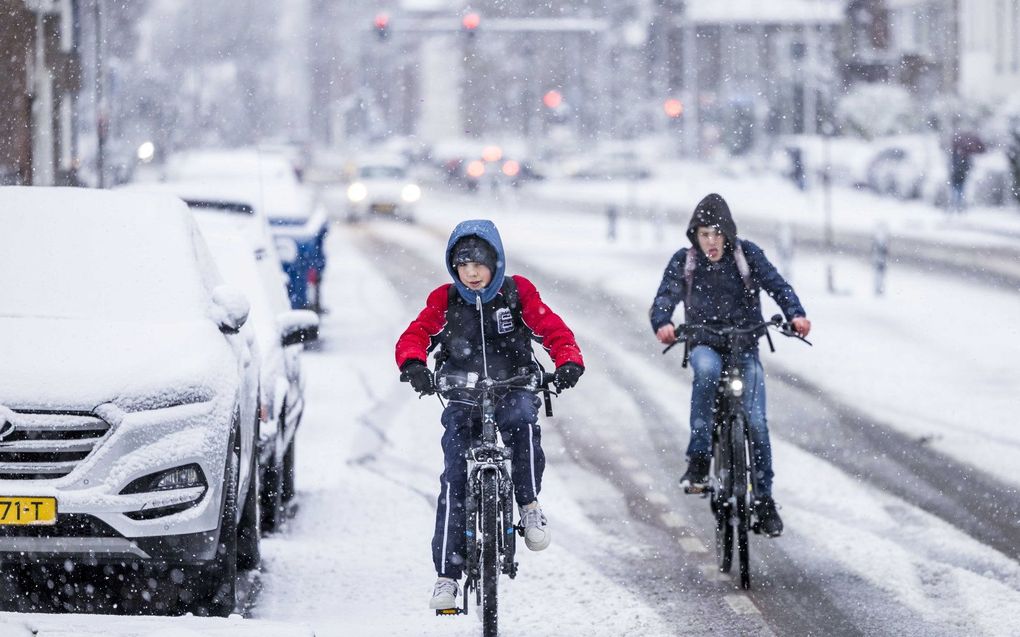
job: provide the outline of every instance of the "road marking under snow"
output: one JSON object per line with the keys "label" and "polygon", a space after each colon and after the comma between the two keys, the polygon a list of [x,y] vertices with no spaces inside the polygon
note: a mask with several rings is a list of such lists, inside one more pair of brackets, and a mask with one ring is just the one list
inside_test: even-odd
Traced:
{"label": "road marking under snow", "polygon": [[720,572],[715,564],[706,564],[699,567],[699,569],[707,580],[712,581],[729,581],[730,579],[728,574]]}
{"label": "road marking under snow", "polygon": [[746,595],[739,594],[724,595],[724,599],[734,612],[741,615],[760,615],[760,612],[753,602]]}
{"label": "road marking under snow", "polygon": [[689,553],[703,553],[707,552],[707,549],[699,539],[692,537],[681,537],[677,539],[683,550]]}
{"label": "road marking under snow", "polygon": [[686,526],[686,520],[679,515],[673,512],[668,512],[661,514],[660,519],[668,528],[677,528]]}
{"label": "road marking under snow", "polygon": [[650,503],[662,505],[668,504],[669,500],[667,496],[659,492],[655,491],[649,491],[646,495],[646,500],[650,502]]}
{"label": "road marking under snow", "polygon": [[636,482],[642,484],[655,484],[655,479],[649,474],[645,472],[636,472],[632,474],[632,479]]}
{"label": "road marking under snow", "polygon": [[619,463],[622,467],[630,470],[634,470],[639,468],[640,466],[639,462],[631,456],[625,456],[619,459]]}

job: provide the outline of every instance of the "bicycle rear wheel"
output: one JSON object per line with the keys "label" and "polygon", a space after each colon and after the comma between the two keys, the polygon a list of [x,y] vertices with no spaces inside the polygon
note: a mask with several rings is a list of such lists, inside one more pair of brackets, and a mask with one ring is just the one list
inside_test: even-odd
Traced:
{"label": "bicycle rear wheel", "polygon": [[482,546],[480,567],[481,573],[481,609],[484,637],[496,637],[498,605],[497,597],[499,570],[497,543],[499,534],[498,480],[495,471],[485,471],[481,477],[481,496],[480,509]]}
{"label": "bicycle rear wheel", "polygon": [[720,502],[715,506],[716,526],[716,531],[715,536],[717,561],[720,572],[727,573],[731,570],[732,560],[733,532],[733,528],[730,521],[730,512],[728,504],[724,502]]}
{"label": "bicycle rear wheel", "polygon": [[731,429],[733,478],[733,493],[735,501],[734,522],[736,529],[737,550],[739,562],[739,568],[741,587],[745,589],[750,588],[749,555],[748,531],[750,524],[749,460],[747,438],[746,419],[742,413],[738,413],[733,420]]}

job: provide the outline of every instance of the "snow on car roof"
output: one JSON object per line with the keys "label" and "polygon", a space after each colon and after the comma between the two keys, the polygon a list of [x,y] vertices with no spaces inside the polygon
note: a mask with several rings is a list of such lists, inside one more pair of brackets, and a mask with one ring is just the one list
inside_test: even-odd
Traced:
{"label": "snow on car roof", "polygon": [[131,192],[165,193],[183,199],[191,209],[204,235],[208,236],[209,232],[231,232],[244,236],[259,255],[267,255],[271,250],[272,242],[268,224],[261,207],[262,185],[256,180],[208,179],[170,182],[130,184],[119,189]]}
{"label": "snow on car roof", "polygon": [[185,319],[205,316],[208,310],[208,286],[219,278],[214,268],[201,265],[196,247],[197,230],[186,206],[178,199],[168,196],[69,188],[2,187],[0,193],[0,316],[29,316],[59,318],[154,319]]}
{"label": "snow on car roof", "polygon": [[766,2],[759,0],[730,0],[726,2],[715,0],[689,0],[686,6],[686,19],[693,24],[731,24],[735,23],[774,24],[838,24],[844,19],[844,3],[839,0],[770,0]]}
{"label": "snow on car roof", "polygon": [[177,181],[193,179],[228,178],[242,178],[268,180],[276,182],[283,181],[298,183],[297,176],[291,163],[278,154],[250,149],[212,149],[187,151],[173,155],[167,163],[166,172],[167,179]]}

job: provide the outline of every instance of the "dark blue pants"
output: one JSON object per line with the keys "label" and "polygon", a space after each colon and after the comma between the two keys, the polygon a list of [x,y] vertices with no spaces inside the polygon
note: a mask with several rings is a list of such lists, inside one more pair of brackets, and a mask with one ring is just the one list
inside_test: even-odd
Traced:
{"label": "dark blue pants", "polygon": [[[687,453],[688,457],[710,455],[712,451],[712,431],[714,424],[714,404],[717,388],[724,364],[723,357],[711,347],[700,345],[691,350],[689,361],[694,375],[692,391],[690,425],[691,435]],[[765,376],[757,352],[745,352],[740,358],[744,383],[743,403],[750,419],[748,424],[754,448],[754,461],[759,495],[771,495],[774,474],[772,466],[771,446],[766,416],[766,401]]]}
{"label": "dark blue pants", "polygon": [[[445,432],[442,439],[445,461],[445,467],[441,479],[432,549],[435,567],[439,576],[460,580],[465,560],[465,504],[467,473],[465,454],[473,441],[481,436],[480,410],[477,406],[451,401],[441,417]],[[495,417],[504,444],[511,452],[511,469],[516,501],[520,506],[535,501],[540,490],[545,461],[540,442],[540,428],[537,422],[539,399],[533,394],[523,391],[512,391],[496,406]]]}

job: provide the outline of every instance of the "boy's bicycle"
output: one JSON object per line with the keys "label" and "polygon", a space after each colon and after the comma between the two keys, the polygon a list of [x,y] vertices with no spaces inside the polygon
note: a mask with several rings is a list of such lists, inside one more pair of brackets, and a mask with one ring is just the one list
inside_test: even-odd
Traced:
{"label": "boy's bicycle", "polygon": [[685,342],[685,356],[683,365],[687,366],[686,340],[689,334],[704,331],[727,338],[727,354],[716,395],[714,414],[712,469],[708,488],[703,489],[685,488],[686,493],[701,493],[710,498],[710,504],[715,520],[715,542],[719,571],[727,573],[731,570],[734,534],[736,538],[741,587],[746,589],[750,587],[748,531],[759,532],[759,522],[756,518],[754,502],[758,488],[754,460],[754,446],[749,427],[749,416],[742,399],[745,387],[739,355],[742,347],[766,335],[771,351],[775,351],[767,327],[774,327],[785,336],[811,343],[799,335],[777,314],[768,321],[744,328],[729,326],[683,324],[676,327],[678,340],[663,350],[664,354],[678,343]]}
{"label": "boy's bicycle", "polygon": [[468,613],[468,591],[475,590],[476,603],[481,609],[484,637],[497,636],[498,578],[502,572],[512,579],[516,576],[518,564],[515,560],[516,534],[524,534],[523,526],[514,525],[514,488],[508,467],[510,452],[498,442],[495,414],[496,405],[509,391],[518,390],[545,394],[546,416],[552,416],[550,394],[556,392],[548,387],[553,375],[538,371],[500,381],[476,376],[473,372],[465,376],[437,375],[436,384],[439,394],[448,397],[453,393],[459,398],[470,396],[480,407],[481,435],[472,445],[466,455],[468,478],[465,508],[467,540],[463,608],[436,610],[436,615],[455,615]]}

